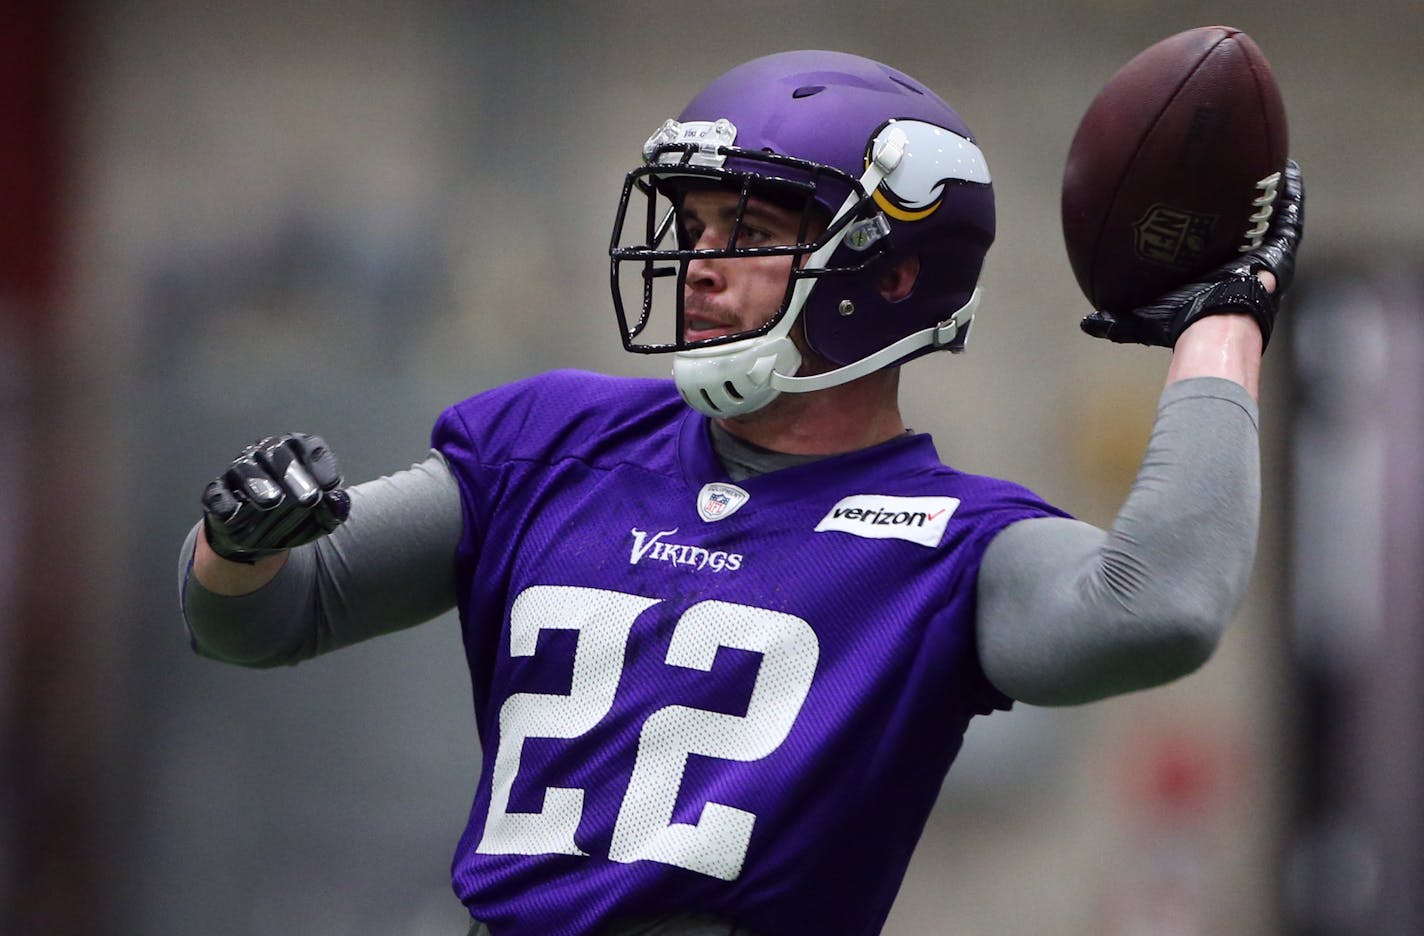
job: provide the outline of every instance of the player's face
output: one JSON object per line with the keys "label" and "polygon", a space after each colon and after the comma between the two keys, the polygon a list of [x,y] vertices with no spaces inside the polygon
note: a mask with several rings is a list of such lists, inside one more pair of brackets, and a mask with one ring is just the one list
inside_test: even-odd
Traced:
{"label": "player's face", "polygon": [[[771,319],[779,309],[785,295],[793,258],[789,256],[698,259],[689,262],[685,286],[685,341],[706,339],[756,328]],[[727,246],[736,219],[739,196],[736,192],[709,189],[690,191],[684,196],[681,217],[687,245],[699,249],[722,249]],[[801,213],[753,196],[743,210],[736,247],[766,247],[796,244],[802,221]],[[812,237],[819,233],[813,229],[804,236]]]}

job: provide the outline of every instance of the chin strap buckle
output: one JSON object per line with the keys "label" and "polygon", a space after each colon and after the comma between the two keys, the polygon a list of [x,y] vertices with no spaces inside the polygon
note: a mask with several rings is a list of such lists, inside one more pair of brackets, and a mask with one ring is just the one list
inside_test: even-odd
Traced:
{"label": "chin strap buckle", "polygon": [[937,349],[943,348],[952,353],[962,353],[965,348],[973,318],[972,314],[962,321],[953,318],[941,323],[936,327],[933,338],[933,347]]}
{"label": "chin strap buckle", "polygon": [[965,349],[971,326],[981,298],[981,289],[976,287],[969,300],[949,318],[934,328],[931,345],[936,349],[945,348],[951,353],[962,353]]}

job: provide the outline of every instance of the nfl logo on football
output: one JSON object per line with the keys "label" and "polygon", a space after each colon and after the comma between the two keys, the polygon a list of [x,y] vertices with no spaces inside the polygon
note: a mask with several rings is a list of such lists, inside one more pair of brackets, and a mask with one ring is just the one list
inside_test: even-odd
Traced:
{"label": "nfl logo on football", "polygon": [[1216,216],[1200,212],[1194,212],[1159,203],[1153,205],[1134,227],[1136,238],[1135,253],[1143,259],[1166,266],[1188,269],[1196,265],[1210,240]]}

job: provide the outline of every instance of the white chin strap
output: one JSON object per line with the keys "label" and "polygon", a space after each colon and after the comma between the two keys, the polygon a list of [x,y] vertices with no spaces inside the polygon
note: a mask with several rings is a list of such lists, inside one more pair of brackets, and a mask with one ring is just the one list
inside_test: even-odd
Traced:
{"label": "white chin strap", "polygon": [[690,406],[708,416],[716,418],[744,415],[762,409],[783,392],[810,392],[844,384],[880,369],[922,348],[962,350],[964,341],[956,342],[970,326],[982,294],[977,287],[967,302],[943,322],[911,334],[865,357],[830,371],[809,376],[795,376],[803,358],[788,336],[771,334],[724,345],[678,352],[674,355],[673,377],[682,396]]}

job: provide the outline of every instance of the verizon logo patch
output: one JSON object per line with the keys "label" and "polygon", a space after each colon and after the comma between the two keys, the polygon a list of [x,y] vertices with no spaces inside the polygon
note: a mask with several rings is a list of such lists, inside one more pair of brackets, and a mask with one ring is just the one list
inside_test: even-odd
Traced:
{"label": "verizon logo patch", "polygon": [[948,522],[960,503],[959,499],[950,497],[901,497],[881,495],[854,495],[840,500],[815,528],[816,532],[838,531],[865,538],[882,539],[901,539],[928,547],[938,547]]}

